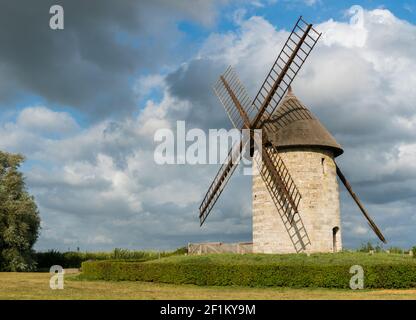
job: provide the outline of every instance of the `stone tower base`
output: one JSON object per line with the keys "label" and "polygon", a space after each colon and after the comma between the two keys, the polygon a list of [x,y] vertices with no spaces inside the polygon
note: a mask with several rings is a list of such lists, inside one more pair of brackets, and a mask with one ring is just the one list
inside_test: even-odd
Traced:
{"label": "stone tower base", "polygon": [[[281,217],[282,212],[277,209],[261,176],[257,175],[253,176],[253,253],[286,253],[309,252],[336,252],[342,250],[341,233],[339,192],[335,165],[332,151],[311,147],[299,147],[280,151],[279,153],[291,175],[302,197],[298,207],[301,221],[294,226],[286,225]],[[306,243],[304,250],[299,250],[299,239],[302,235],[304,238],[301,243]],[[300,229],[303,224],[305,230],[297,232],[296,228]],[[306,232],[306,237],[301,233]]]}

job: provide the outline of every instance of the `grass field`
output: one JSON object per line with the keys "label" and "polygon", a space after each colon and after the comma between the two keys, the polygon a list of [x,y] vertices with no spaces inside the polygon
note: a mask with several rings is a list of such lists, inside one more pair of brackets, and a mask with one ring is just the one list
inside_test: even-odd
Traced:
{"label": "grass field", "polygon": [[63,290],[50,290],[49,285],[50,273],[0,273],[0,299],[205,299],[287,299],[291,300],[302,299],[400,299],[416,299],[416,289],[404,290],[362,290],[358,291],[330,289],[304,289],[270,288],[224,287],[203,287],[191,285],[176,285],[125,281],[121,282],[103,281],[82,281],[77,279],[77,274],[65,275],[65,286]]}

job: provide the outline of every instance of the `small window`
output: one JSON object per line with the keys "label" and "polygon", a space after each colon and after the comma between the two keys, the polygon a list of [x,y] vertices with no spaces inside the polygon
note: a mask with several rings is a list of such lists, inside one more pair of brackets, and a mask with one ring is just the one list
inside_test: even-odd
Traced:
{"label": "small window", "polygon": [[325,158],[321,158],[322,173],[325,174]]}

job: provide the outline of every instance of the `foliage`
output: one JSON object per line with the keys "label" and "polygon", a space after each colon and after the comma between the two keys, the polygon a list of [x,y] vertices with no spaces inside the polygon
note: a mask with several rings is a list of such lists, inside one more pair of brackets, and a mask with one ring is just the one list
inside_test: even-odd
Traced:
{"label": "foliage", "polygon": [[370,241],[366,243],[363,243],[359,249],[357,250],[360,252],[380,252],[384,249],[383,248],[381,244],[373,245]]}
{"label": "foliage", "polygon": [[413,246],[415,247],[411,247],[413,248],[411,249],[413,254],[413,258],[416,258],[416,246]]}
{"label": "foliage", "polygon": [[387,250],[391,253],[396,254],[401,254],[405,253],[405,250],[401,249],[403,248],[397,247],[391,247]]}
{"label": "foliage", "polygon": [[59,265],[65,268],[80,268],[82,262],[90,260],[123,260],[146,261],[176,255],[183,254],[186,252],[186,248],[180,248],[172,252],[168,251],[164,252],[150,251],[144,251],[130,250],[117,248],[110,252],[66,252],[62,253],[56,250],[52,250],[45,252],[37,252],[35,255],[38,267],[38,270],[48,269],[53,265]]}
{"label": "foliage", "polygon": [[23,155],[6,153],[0,151],[0,270],[5,271],[27,271],[35,268],[35,263],[32,257],[33,253],[32,248],[37,239],[40,225],[40,220],[38,210],[34,199],[26,190],[24,179],[22,173],[18,170],[24,159]]}
{"label": "foliage", "polygon": [[361,253],[340,253],[336,254],[320,254],[308,256],[304,255],[234,255],[178,256],[141,263],[124,261],[104,261],[86,262],[82,263],[83,277],[89,279],[118,280],[133,280],[180,284],[187,284],[225,286],[233,285],[242,286],[278,287],[349,288],[349,282],[352,276],[349,272],[350,267],[355,264],[359,264],[364,268],[365,288],[407,288],[416,286],[416,263],[414,259],[397,255],[380,253],[373,255]]}

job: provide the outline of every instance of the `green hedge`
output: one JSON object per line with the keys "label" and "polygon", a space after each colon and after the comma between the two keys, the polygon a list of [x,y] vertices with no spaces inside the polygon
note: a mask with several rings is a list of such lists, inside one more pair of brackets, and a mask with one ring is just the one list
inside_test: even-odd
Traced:
{"label": "green hedge", "polygon": [[80,268],[82,263],[82,262],[90,260],[124,260],[145,261],[157,259],[160,257],[168,257],[186,253],[186,248],[180,248],[174,251],[157,252],[155,251],[142,251],[122,249],[117,248],[110,252],[61,252],[54,250],[43,252],[35,252],[34,258],[37,263],[37,269],[40,270],[48,269],[53,265],[59,265],[65,268]]}
{"label": "green hedge", "polygon": [[[148,281],[178,284],[190,284],[216,286],[227,286],[231,285],[246,286],[255,286],[298,287],[349,288],[349,284],[352,274],[349,273],[350,265],[317,265],[261,264],[240,264],[236,265],[228,264],[202,264],[188,263],[184,264],[172,263],[144,263],[120,261],[91,261],[82,263],[83,277],[87,279]],[[364,288],[407,288],[416,287],[416,265],[412,262],[402,264],[378,264],[362,265],[364,269]]]}

